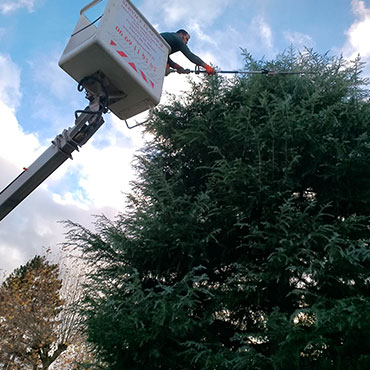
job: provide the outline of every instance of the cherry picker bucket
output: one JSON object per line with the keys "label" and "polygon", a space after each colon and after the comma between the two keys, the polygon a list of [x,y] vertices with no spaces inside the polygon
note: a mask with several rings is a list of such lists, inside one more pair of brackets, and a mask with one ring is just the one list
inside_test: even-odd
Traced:
{"label": "cherry picker bucket", "polygon": [[79,83],[91,76],[102,80],[109,95],[109,103],[108,108],[121,119],[127,119],[157,105],[160,100],[168,55],[170,48],[166,42],[129,0],[108,0],[102,16],[97,26],[85,16],[85,12],[103,0],[94,0],[80,11],[80,17],[68,43],[59,61],[59,66]]}

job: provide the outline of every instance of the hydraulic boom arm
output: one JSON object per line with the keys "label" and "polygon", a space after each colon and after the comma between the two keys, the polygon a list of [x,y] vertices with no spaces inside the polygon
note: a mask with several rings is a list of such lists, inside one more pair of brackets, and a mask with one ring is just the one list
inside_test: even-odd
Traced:
{"label": "hydraulic boom arm", "polygon": [[102,111],[101,97],[97,96],[91,96],[89,106],[78,116],[76,115],[75,125],[65,130],[54,139],[51,146],[42,154],[26,169],[5,188],[0,192],[0,221],[10,212],[49,176],[62,164],[69,158],[72,158],[72,153],[88,141],[104,122],[102,117],[103,109]]}

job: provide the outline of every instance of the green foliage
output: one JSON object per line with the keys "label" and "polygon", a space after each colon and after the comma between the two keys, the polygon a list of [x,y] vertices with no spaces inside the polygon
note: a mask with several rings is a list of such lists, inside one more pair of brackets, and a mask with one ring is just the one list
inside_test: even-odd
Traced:
{"label": "green foliage", "polygon": [[136,168],[139,178],[133,185],[129,208],[114,221],[98,218],[95,233],[70,223],[69,244],[82,249],[91,269],[87,286],[84,312],[89,338],[109,369],[253,369],[257,370],[310,369],[366,369],[370,367],[369,227],[370,205],[370,106],[360,61],[347,62],[343,59],[317,55],[310,50],[298,55],[291,50],[272,61],[255,61],[245,52],[246,68],[306,72],[300,75],[253,75],[228,81],[218,76],[204,78],[201,83],[194,83],[190,93],[159,109],[146,130],[154,137],[137,159]]}

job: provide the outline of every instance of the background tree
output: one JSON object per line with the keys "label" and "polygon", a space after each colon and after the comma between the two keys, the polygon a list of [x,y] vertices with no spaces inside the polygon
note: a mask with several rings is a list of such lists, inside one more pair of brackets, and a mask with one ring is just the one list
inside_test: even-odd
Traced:
{"label": "background tree", "polygon": [[69,254],[62,250],[62,257],[58,262],[62,284],[60,295],[65,302],[60,315],[60,323],[57,328],[59,335],[59,342],[69,343],[68,348],[58,356],[55,361],[51,364],[49,369],[61,370],[97,369],[96,360],[90,345],[87,343],[86,336],[81,329],[81,318],[79,314],[79,310],[82,294],[82,286],[86,272],[84,266],[77,257]]}
{"label": "background tree", "polygon": [[[0,361],[3,369],[47,369],[69,345],[76,330],[76,315],[60,296],[63,281],[59,277],[59,269],[58,264],[52,264],[44,257],[36,256],[24,266],[17,269],[5,280],[0,289]],[[74,291],[68,293],[70,298]]]}
{"label": "background tree", "polygon": [[96,221],[97,231],[92,232],[78,225],[70,224],[69,245],[82,249],[92,268],[86,286],[84,311],[89,339],[109,369],[364,369],[370,368],[369,226],[370,204],[370,106],[360,61],[347,62],[341,58],[321,56],[309,51],[299,55],[290,51],[269,62],[255,61],[245,52],[246,68],[307,72],[300,75],[252,75],[226,82],[219,76],[202,79],[201,83],[193,85],[190,93],[157,110],[156,117],[146,128],[153,137],[136,161],[139,178],[133,185],[129,208],[114,221],[101,217]]}

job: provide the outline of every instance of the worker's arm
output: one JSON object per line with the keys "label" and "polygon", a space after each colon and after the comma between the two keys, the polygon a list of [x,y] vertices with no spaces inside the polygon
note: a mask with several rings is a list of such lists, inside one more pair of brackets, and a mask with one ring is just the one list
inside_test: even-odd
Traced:
{"label": "worker's arm", "polygon": [[206,69],[206,71],[209,75],[213,75],[215,74],[215,70],[210,66],[206,64],[203,60],[193,53],[192,53],[188,47],[184,42],[181,46],[181,52],[192,62],[197,65],[201,66]]}
{"label": "worker's arm", "polygon": [[169,57],[168,56],[168,60],[167,62],[171,68],[175,68],[176,69],[177,64]]}
{"label": "worker's arm", "polygon": [[183,42],[182,42],[180,50],[189,60],[195,64],[204,67],[202,66],[206,65],[203,60],[193,53],[190,50],[187,45]]}

